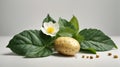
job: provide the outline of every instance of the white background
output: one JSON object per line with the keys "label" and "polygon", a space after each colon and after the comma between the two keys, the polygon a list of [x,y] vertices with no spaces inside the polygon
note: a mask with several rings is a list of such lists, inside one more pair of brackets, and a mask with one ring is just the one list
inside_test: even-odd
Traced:
{"label": "white background", "polygon": [[104,32],[109,35],[120,35],[119,27],[120,25],[120,0],[0,0],[0,35],[8,35],[12,36],[26,29],[40,29],[41,25],[41,24],[43,20],[46,16],[48,13],[54,18],[58,21],[58,18],[61,17],[65,18],[68,20],[74,15],[78,18],[80,26],[81,29],[86,28],[96,28],[100,29]]}

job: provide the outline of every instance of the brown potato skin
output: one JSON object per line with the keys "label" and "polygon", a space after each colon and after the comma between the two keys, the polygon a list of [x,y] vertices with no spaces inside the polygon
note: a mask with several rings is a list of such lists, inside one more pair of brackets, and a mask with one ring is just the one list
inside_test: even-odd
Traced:
{"label": "brown potato skin", "polygon": [[75,53],[79,52],[80,48],[80,45],[78,41],[73,38],[69,37],[60,37],[56,39],[55,42],[55,50],[59,52],[60,54],[67,55],[71,56],[77,54]]}

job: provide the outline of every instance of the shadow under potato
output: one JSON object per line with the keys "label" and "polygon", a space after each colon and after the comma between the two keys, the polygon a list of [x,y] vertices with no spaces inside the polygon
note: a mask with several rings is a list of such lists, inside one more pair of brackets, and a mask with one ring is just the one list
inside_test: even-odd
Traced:
{"label": "shadow under potato", "polygon": [[53,56],[60,57],[74,57],[74,55],[64,55],[59,53],[56,53],[52,54]]}

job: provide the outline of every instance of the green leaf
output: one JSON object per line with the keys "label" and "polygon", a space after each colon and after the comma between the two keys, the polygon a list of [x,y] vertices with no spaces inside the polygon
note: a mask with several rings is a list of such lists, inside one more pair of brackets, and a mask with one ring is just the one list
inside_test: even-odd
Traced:
{"label": "green leaf", "polygon": [[87,53],[91,53],[96,54],[96,50],[92,48],[87,48],[89,49],[80,49],[80,51]]}
{"label": "green leaf", "polygon": [[74,27],[78,32],[79,30],[79,23],[76,17],[74,15],[71,20],[70,21],[70,22]]}
{"label": "green leaf", "polygon": [[78,32],[76,31],[75,30],[75,29],[73,25],[71,23],[64,19],[60,18],[58,24],[59,22],[60,29],[58,33],[59,36],[67,36],[71,37]]}
{"label": "green leaf", "polygon": [[59,19],[58,24],[59,22],[60,29],[68,27],[75,30],[74,26],[69,22],[67,20],[60,18]]}
{"label": "green leaf", "polygon": [[25,56],[29,58],[30,58],[43,57],[51,55],[53,52],[50,48],[47,48],[43,46],[44,47],[38,47],[35,49],[27,51],[26,55]]}
{"label": "green leaf", "polygon": [[62,36],[66,36],[71,37],[75,34],[74,31],[75,30],[70,29],[72,28],[66,27],[61,29],[60,30],[57,35]]}
{"label": "green leaf", "polygon": [[[26,30],[14,36],[10,41],[7,47],[11,49],[14,53],[21,55],[25,55],[24,56],[26,55],[28,57],[40,57],[47,56],[51,54],[52,54],[52,48],[50,46],[52,43],[53,39],[51,37],[44,34],[40,31],[38,30]],[[34,53],[34,51],[36,51],[37,49],[37,53]],[[46,52],[46,54],[45,54],[40,52]],[[48,38],[43,38],[46,37]],[[44,50],[43,48],[44,46]]]}
{"label": "green leaf", "polygon": [[96,29],[85,29],[79,32],[81,33],[78,33],[84,37],[84,41],[81,42],[81,49],[87,49],[91,48],[96,50],[97,51],[105,51],[110,50],[115,47],[116,48],[117,48],[115,44],[111,39],[111,38],[106,35],[101,31]]}
{"label": "green leaf", "polygon": [[84,37],[82,35],[78,34],[77,34],[72,37],[75,39],[80,43],[83,41],[84,41]]}
{"label": "green leaf", "polygon": [[43,24],[45,22],[50,22],[50,21],[54,23],[56,22],[48,13],[47,17],[43,20]]}

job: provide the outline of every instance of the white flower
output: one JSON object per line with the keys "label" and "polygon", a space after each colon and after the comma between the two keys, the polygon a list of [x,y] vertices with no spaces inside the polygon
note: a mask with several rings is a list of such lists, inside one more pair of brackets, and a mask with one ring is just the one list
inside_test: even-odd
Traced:
{"label": "white flower", "polygon": [[48,22],[50,23],[45,22],[43,25],[43,27],[41,29],[42,32],[47,35],[53,36],[57,35],[56,34],[59,30],[59,24],[58,23]]}

